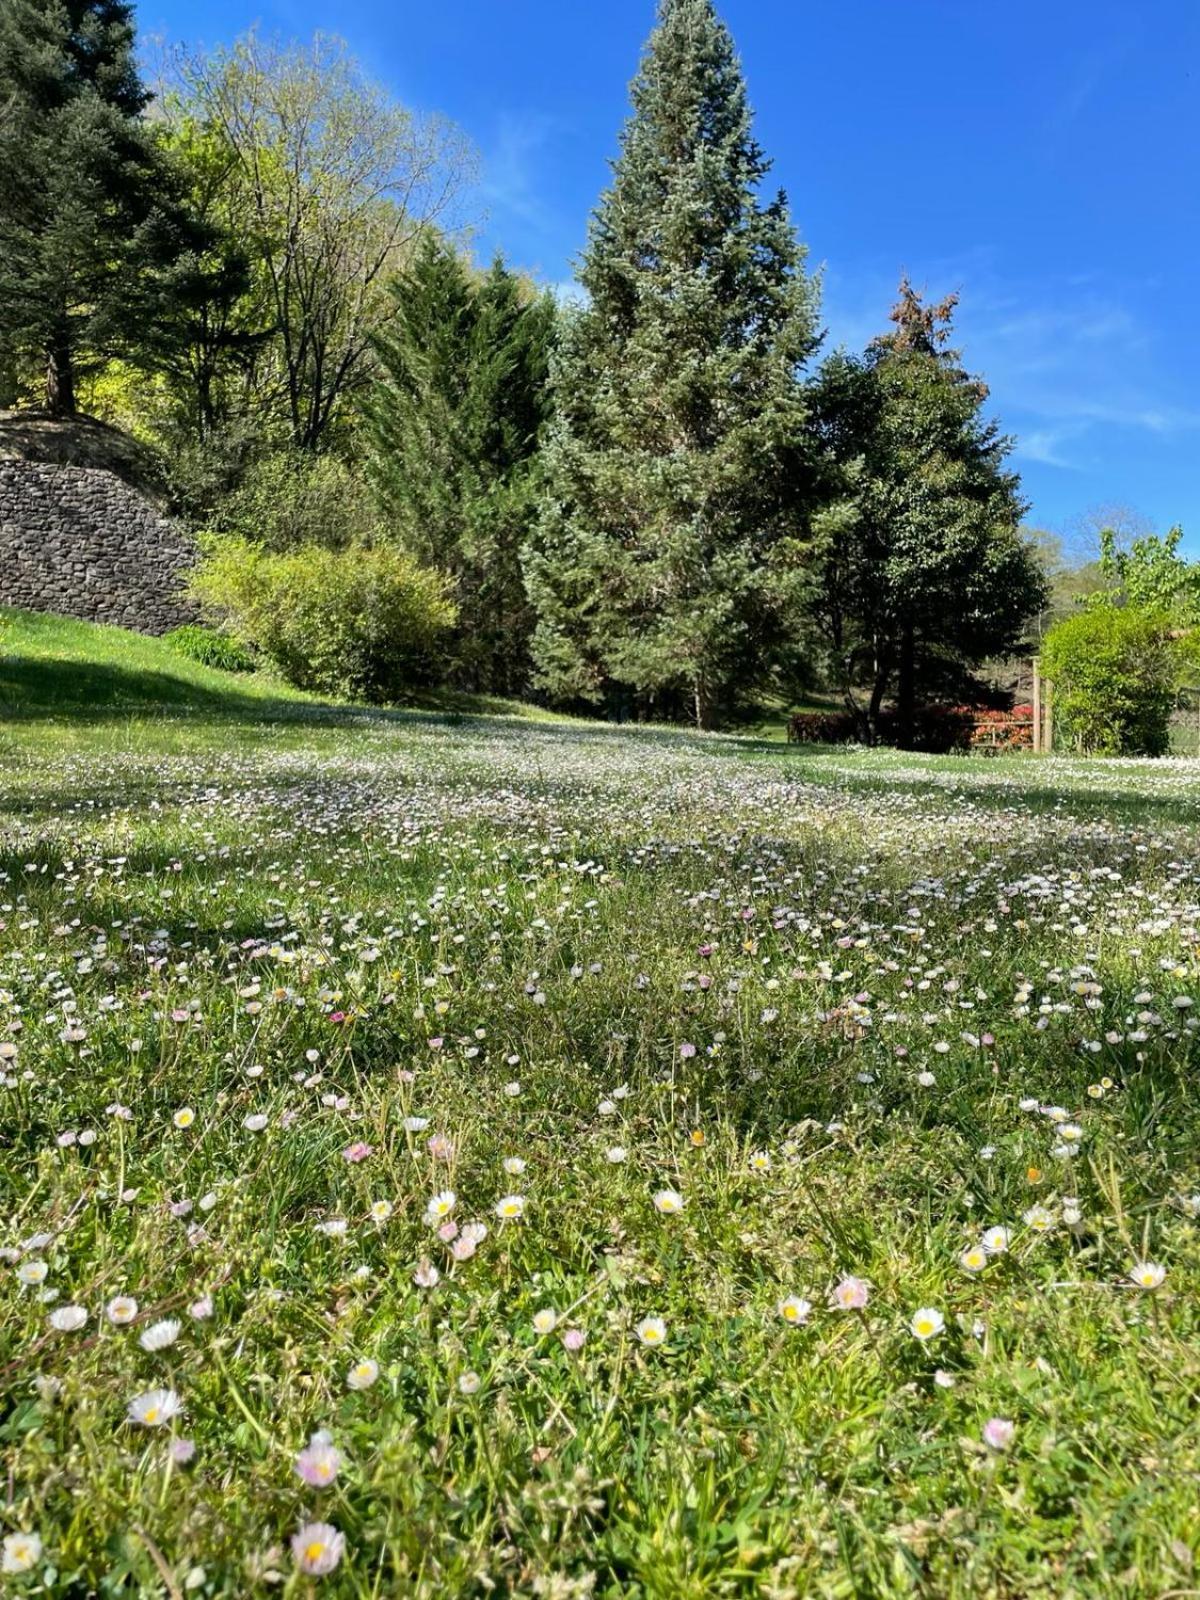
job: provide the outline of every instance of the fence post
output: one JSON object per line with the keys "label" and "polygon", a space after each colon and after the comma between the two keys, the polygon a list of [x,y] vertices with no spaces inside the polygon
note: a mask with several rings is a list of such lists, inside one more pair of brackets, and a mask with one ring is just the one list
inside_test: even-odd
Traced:
{"label": "fence post", "polygon": [[1033,677],[1032,698],[1032,749],[1035,754],[1040,753],[1042,746],[1042,720],[1040,659],[1034,656],[1032,666]]}
{"label": "fence post", "polygon": [[1044,684],[1045,720],[1046,724],[1045,729],[1044,752],[1053,755],[1054,721],[1054,687],[1052,681],[1047,680]]}

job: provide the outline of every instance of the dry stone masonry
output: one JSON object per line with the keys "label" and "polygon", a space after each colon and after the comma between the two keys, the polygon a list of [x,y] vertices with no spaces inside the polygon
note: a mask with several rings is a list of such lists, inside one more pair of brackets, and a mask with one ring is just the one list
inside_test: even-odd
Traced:
{"label": "dry stone masonry", "polygon": [[184,533],[139,491],[108,470],[0,458],[0,600],[2,604],[127,627],[148,634],[160,634],[195,616],[179,593],[182,576],[195,559],[195,551]]}

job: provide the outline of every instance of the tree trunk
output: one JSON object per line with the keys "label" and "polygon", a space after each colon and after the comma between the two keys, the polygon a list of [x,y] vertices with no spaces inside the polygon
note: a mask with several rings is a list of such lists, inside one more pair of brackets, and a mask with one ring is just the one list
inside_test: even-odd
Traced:
{"label": "tree trunk", "polygon": [[880,743],[880,716],[883,702],[891,677],[892,666],[889,646],[876,639],[875,672],[872,690],[867,712],[867,719],[870,741],[873,745]]}
{"label": "tree trunk", "polygon": [[715,708],[707,684],[699,680],[694,686],[694,711],[696,726],[700,731],[710,731],[716,727]]}
{"label": "tree trunk", "polygon": [[902,748],[909,749],[913,747],[915,716],[915,660],[914,635],[911,623],[906,623],[902,629],[897,680],[897,709],[898,741]]}
{"label": "tree trunk", "polygon": [[46,389],[47,409],[54,418],[73,418],[76,413],[73,361],[68,329],[63,321],[56,328],[47,346]]}

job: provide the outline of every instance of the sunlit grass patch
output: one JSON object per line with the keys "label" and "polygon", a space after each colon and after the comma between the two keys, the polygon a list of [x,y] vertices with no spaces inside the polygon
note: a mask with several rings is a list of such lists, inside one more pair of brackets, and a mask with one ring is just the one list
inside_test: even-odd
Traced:
{"label": "sunlit grass patch", "polygon": [[0,944],[2,1427],[11,1488],[2,1523],[12,1585],[56,1593],[247,1593],[644,1595],[773,1594],[1130,1595],[1188,1588],[1197,1541],[1197,1032],[1200,895],[1195,768],[1172,764],[925,760],[503,719],[281,723],[189,719],[10,726],[6,738]]}

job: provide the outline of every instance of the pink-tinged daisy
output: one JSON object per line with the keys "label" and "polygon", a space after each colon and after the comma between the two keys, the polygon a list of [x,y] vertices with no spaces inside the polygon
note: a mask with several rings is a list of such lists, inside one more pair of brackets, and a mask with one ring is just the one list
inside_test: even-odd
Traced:
{"label": "pink-tinged daisy", "polygon": [[332,1524],[314,1522],[303,1525],[292,1538],[291,1543],[293,1558],[299,1570],[308,1576],[324,1576],[334,1571],[342,1559],[345,1548],[344,1536]]}

